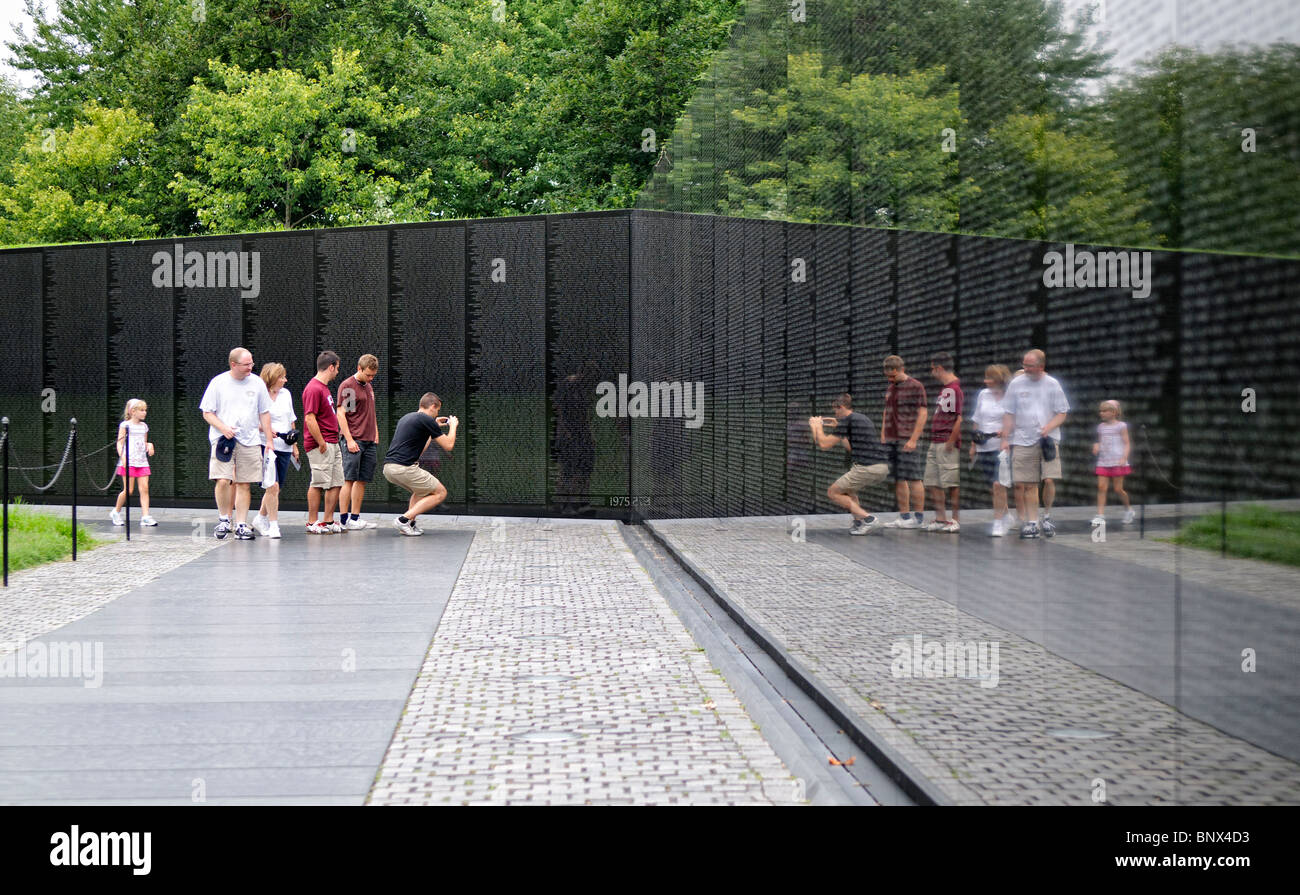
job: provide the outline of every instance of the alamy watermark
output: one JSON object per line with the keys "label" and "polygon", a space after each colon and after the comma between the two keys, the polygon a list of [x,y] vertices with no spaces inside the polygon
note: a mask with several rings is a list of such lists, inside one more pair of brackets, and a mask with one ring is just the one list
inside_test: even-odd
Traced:
{"label": "alamy watermark", "polygon": [[597,417],[660,418],[685,418],[684,428],[697,429],[703,425],[705,382],[657,381],[650,382],[628,381],[627,375],[619,373],[618,382],[602,381],[596,385],[597,402],[596,411]]}
{"label": "alamy watermark", "polygon": [[232,251],[225,252],[215,251],[185,251],[183,243],[175,243],[172,252],[158,251],[151,257],[154,268],[152,281],[155,288],[240,288],[241,297],[252,298],[260,296],[260,252]]}
{"label": "alamy watermark", "polygon": [[982,688],[996,687],[999,679],[999,641],[927,641],[918,633],[909,640],[896,640],[891,647],[891,673],[894,678],[918,678],[933,679],[950,677],[977,680]]}
{"label": "alamy watermark", "polygon": [[1042,259],[1045,266],[1042,281],[1046,287],[1091,288],[1131,288],[1133,298],[1144,298],[1150,296],[1152,264],[1151,251],[1104,251],[1076,250],[1073,243],[1065,245],[1065,252],[1047,251]]}
{"label": "alamy watermark", "polygon": [[104,646],[102,641],[89,642],[65,641],[8,641],[0,643],[0,678],[28,678],[33,679],[56,678],[82,679],[84,688],[98,688],[102,685],[104,668],[103,660]]}

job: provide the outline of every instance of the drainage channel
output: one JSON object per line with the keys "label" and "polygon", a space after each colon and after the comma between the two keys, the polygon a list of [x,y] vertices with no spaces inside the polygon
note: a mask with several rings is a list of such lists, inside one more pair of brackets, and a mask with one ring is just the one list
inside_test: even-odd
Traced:
{"label": "drainage channel", "polygon": [[[620,525],[623,538],[689,632],[734,691],[766,739],[797,781],[807,801],[815,805],[912,805],[916,803],[883,768],[871,761],[846,730],[819,706],[736,621],[732,619],[642,525]],[[832,758],[842,763],[837,766],[830,764]]]}

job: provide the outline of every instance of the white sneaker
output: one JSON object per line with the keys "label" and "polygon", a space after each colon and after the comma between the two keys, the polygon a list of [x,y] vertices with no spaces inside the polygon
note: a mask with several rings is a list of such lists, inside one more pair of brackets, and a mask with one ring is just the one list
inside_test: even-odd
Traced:
{"label": "white sneaker", "polygon": [[333,533],[324,525],[319,521],[315,523],[310,523],[306,525],[306,532],[309,534],[313,534],[320,535]]}
{"label": "white sneaker", "polygon": [[900,519],[897,527],[901,529],[920,529],[923,524],[914,517],[910,517],[907,519]]}
{"label": "white sneaker", "polygon": [[992,524],[991,537],[1003,537],[1005,534],[1006,527],[1003,519],[995,519]]}
{"label": "white sneaker", "polygon": [[278,522],[270,522],[264,534],[264,536],[270,539],[281,539],[281,533]]}
{"label": "white sneaker", "polygon": [[253,527],[257,530],[259,534],[266,535],[270,525],[268,517],[260,514],[254,516]]}
{"label": "white sneaker", "polygon": [[326,526],[331,533],[342,533],[344,530],[341,524],[336,519]]}
{"label": "white sneaker", "polygon": [[1136,512],[1131,508],[1126,511],[1122,520],[1122,524],[1130,524],[1134,522],[1136,518]]}
{"label": "white sneaker", "polygon": [[1015,527],[1018,523],[1017,515],[1015,510],[1009,507],[1003,519],[1006,530],[1009,530]]}
{"label": "white sneaker", "polygon": [[409,522],[405,523],[401,522],[400,516],[394,519],[394,525],[403,535],[414,536],[418,536],[424,534],[413,523]]}
{"label": "white sneaker", "polygon": [[948,524],[943,527],[942,531],[945,533],[958,533],[960,530],[960,526],[958,520],[951,520]]}
{"label": "white sneaker", "polygon": [[110,520],[114,526],[123,526],[124,524],[122,513],[115,509],[110,512]]}
{"label": "white sneaker", "polygon": [[349,531],[364,530],[368,527],[367,524],[359,519],[350,519],[343,527]]}
{"label": "white sneaker", "polygon": [[1091,523],[1092,527],[1097,527],[1101,526],[1105,524],[1105,520],[1103,515],[1099,514],[1092,518]]}
{"label": "white sneaker", "polygon": [[143,527],[154,527],[158,525],[155,519],[150,515],[145,515],[140,521],[140,525]]}
{"label": "white sneaker", "polygon": [[942,521],[935,520],[924,526],[924,530],[928,532],[941,532],[945,530],[948,523],[946,521]]}

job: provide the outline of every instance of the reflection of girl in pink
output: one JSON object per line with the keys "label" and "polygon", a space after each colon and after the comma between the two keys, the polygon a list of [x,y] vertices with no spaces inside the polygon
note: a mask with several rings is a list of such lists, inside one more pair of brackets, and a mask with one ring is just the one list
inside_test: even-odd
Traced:
{"label": "reflection of girl in pink", "polygon": [[[155,452],[154,445],[147,440],[149,426],[144,422],[148,409],[145,401],[133,398],[127,402],[118,431],[116,448],[120,460],[115,473],[123,477],[123,488],[110,515],[112,523],[119,526],[124,524],[121,510],[135,483],[139,482],[140,502],[143,515],[139,523],[143,526],[157,526],[156,522],[150,514],[148,482],[151,471],[149,459]],[[124,456],[128,441],[130,457]]]}
{"label": "reflection of girl in pink", "polygon": [[1124,524],[1132,523],[1135,517],[1128,494],[1123,487],[1125,477],[1132,472],[1128,462],[1131,444],[1127,424],[1121,420],[1122,412],[1118,401],[1108,400],[1100,403],[1099,412],[1101,420],[1097,427],[1097,439],[1091,451],[1098,457],[1095,471],[1098,478],[1097,515],[1092,521],[1092,525],[1097,526],[1104,524],[1104,513],[1109,482],[1125,506]]}

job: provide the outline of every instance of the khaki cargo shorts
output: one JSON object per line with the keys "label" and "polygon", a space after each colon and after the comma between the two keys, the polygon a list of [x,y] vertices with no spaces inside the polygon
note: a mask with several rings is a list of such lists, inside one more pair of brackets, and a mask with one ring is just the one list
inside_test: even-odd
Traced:
{"label": "khaki cargo shorts", "polygon": [[882,481],[888,476],[889,468],[886,463],[877,463],[871,465],[853,464],[851,468],[834,482],[833,486],[838,490],[852,494]]}
{"label": "khaki cargo shorts", "polygon": [[1012,483],[1031,483],[1036,484],[1047,479],[1060,480],[1062,476],[1060,445],[1058,443],[1056,456],[1050,463],[1043,460],[1041,447],[1037,445],[1029,446],[1011,445],[1012,470]]}
{"label": "khaki cargo shorts", "polygon": [[406,466],[395,463],[386,463],[383,468],[383,475],[391,483],[409,491],[415,497],[422,497],[436,492],[440,487],[440,483],[437,478],[417,464]]}
{"label": "khaki cargo shorts", "polygon": [[925,487],[941,488],[945,489],[959,487],[960,481],[960,449],[946,450],[946,443],[931,443],[927,451],[923,483]]}
{"label": "khaki cargo shorts", "polygon": [[328,490],[340,487],[344,484],[344,477],[340,447],[337,443],[326,443],[326,452],[321,455],[318,444],[307,452],[312,478],[309,487]]}
{"label": "khaki cargo shorts", "polygon": [[209,468],[209,480],[225,479],[237,483],[246,483],[261,482],[263,474],[263,460],[262,447],[258,445],[248,446],[236,441],[231,460],[223,462],[216,459],[216,442],[211,445]]}

